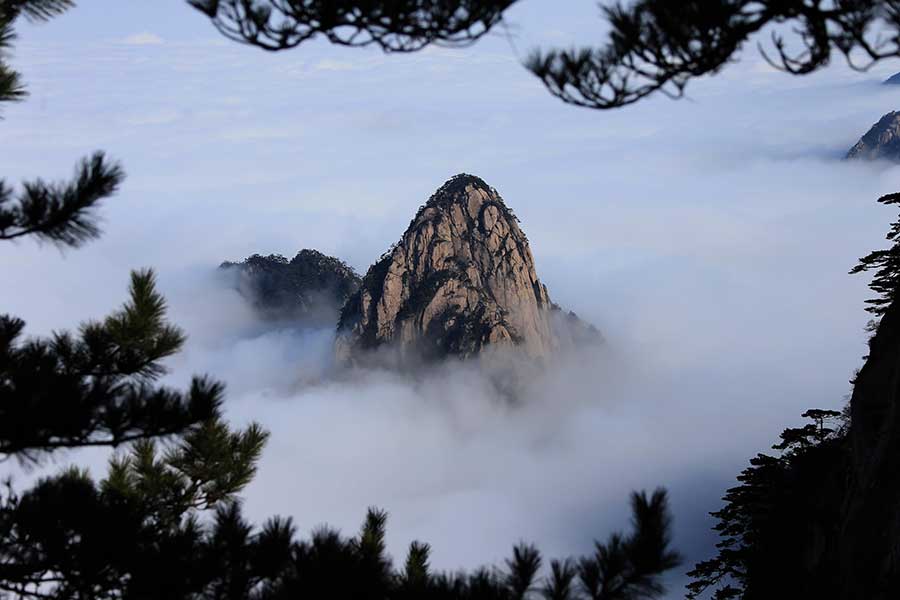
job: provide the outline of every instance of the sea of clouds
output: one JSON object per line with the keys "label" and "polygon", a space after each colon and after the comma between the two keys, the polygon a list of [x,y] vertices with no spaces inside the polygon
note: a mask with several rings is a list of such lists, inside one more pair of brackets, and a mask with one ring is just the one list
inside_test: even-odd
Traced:
{"label": "sea of clouds", "polygon": [[[775,72],[751,52],[711,80],[696,82],[682,102],[656,98],[620,111],[601,113],[567,107],[552,98],[521,68],[507,38],[498,36],[464,51],[437,50],[397,57],[316,45],[277,57],[222,43],[201,23],[173,31],[152,15],[126,40],[127,20],[108,4],[109,16],[84,38],[90,13],[24,31],[16,59],[31,85],[32,99],[4,112],[2,161],[10,181],[36,176],[63,178],[78,158],[100,147],[124,163],[129,176],[119,196],[103,206],[104,238],[81,249],[64,251],[30,242],[6,245],[0,253],[0,308],[26,319],[34,336],[101,316],[124,300],[129,269],[154,266],[173,318],[190,336],[184,351],[169,362],[169,382],[183,386],[193,373],[208,373],[228,383],[227,416],[236,425],[257,420],[272,432],[256,478],[243,494],[246,511],[257,522],[273,514],[291,515],[304,533],[326,522],[352,534],[371,505],[389,510],[388,548],[399,561],[414,538],[432,543],[434,566],[449,569],[501,561],[518,540],[536,541],[548,556],[588,552],[594,539],[627,527],[629,491],[666,486],[675,516],[675,544],[692,562],[713,552],[709,516],[750,456],[769,447],[809,407],[840,408],[866,349],[866,277],[846,275],[858,257],[885,244],[883,236],[895,214],[874,200],[900,188],[900,168],[842,161],[841,156],[882,114],[899,106],[900,91],[877,85],[891,66],[863,75],[837,65],[818,75],[796,79]],[[608,342],[602,351],[571,356],[537,377],[519,406],[512,408],[471,366],[454,364],[411,378],[376,370],[338,378],[330,376],[332,331],[268,325],[214,271],[220,261],[311,247],[338,256],[362,271],[399,237],[416,210],[443,181],[457,172],[476,173],[496,188],[518,215],[552,299],[598,326]],[[541,14],[527,4],[509,17],[522,26],[514,47],[564,39],[568,20],[556,31],[538,29]],[[102,474],[103,453],[63,455],[45,469],[87,459]]]}

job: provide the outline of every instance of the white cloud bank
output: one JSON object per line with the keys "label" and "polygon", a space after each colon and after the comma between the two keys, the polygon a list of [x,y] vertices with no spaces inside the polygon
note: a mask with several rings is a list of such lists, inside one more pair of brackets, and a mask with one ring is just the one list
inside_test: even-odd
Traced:
{"label": "white cloud bank", "polygon": [[124,44],[136,46],[160,45],[164,44],[163,38],[153,33],[147,32],[143,32],[130,35],[122,40]]}

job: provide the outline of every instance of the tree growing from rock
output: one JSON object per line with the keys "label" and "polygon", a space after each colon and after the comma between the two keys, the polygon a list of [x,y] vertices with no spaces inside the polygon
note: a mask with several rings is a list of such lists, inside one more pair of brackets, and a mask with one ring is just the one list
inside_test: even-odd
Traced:
{"label": "tree growing from rock", "polygon": [[714,530],[719,534],[718,553],[714,558],[700,562],[689,573],[688,600],[710,597],[714,600],[770,598],[833,598],[840,587],[840,572],[835,565],[822,563],[820,559],[839,522],[841,501],[844,497],[846,480],[843,466],[847,463],[846,433],[840,425],[841,412],[813,408],[802,415],[812,422],[800,428],[786,428],[781,435],[781,441],[773,447],[780,455],[758,454],[738,477],[739,485],[728,490],[724,496],[725,506],[711,515],[717,520]]}
{"label": "tree growing from rock", "polygon": [[[900,287],[900,231],[900,220],[892,222],[886,238],[894,244],[888,249],[876,250],[859,259],[859,263],[849,272],[855,274],[867,271],[875,271],[869,286],[878,296],[865,301],[869,305],[866,310],[879,317],[884,314],[888,307],[893,303],[897,296],[897,291]],[[887,205],[894,205],[900,203],[900,192],[881,196],[877,202]]]}

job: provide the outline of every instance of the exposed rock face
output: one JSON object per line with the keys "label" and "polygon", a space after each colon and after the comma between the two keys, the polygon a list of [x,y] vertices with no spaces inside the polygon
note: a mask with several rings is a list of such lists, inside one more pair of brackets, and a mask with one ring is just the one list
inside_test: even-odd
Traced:
{"label": "exposed rock face", "polygon": [[[806,488],[806,508],[802,514],[804,572],[793,573],[794,580],[819,589],[815,594],[790,596],[820,600],[892,600],[900,597],[900,304],[894,302],[882,317],[876,333],[870,341],[870,353],[856,377],[850,403],[851,420],[848,433],[840,441],[839,454],[830,458],[830,471],[809,473],[801,470],[794,474],[794,480]],[[824,514],[830,518],[815,518]]]}
{"label": "exposed rock face", "polygon": [[478,177],[462,174],[447,181],[418,212],[399,242],[368,271],[358,292],[344,305],[338,328],[338,356],[354,362],[378,347],[394,347],[401,361],[428,360],[450,356],[469,358],[489,347],[518,347],[529,358],[542,359],[556,352],[564,342],[554,329],[552,312],[555,308],[536,273],[532,253],[517,220],[497,192]]}
{"label": "exposed rock face", "polygon": [[332,327],[337,319],[341,307],[351,295],[357,291],[361,282],[360,276],[340,260],[323,254],[315,250],[303,249],[291,261],[280,255],[263,256],[256,254],[239,263],[223,262],[219,269],[235,273],[237,288],[267,319],[301,321],[308,325]]}
{"label": "exposed rock face", "polygon": [[884,159],[896,161],[900,161],[900,111],[887,113],[849,150],[846,159]]}
{"label": "exposed rock face", "polygon": [[883,600],[900,597],[900,304],[894,302],[883,316],[876,333],[870,342],[870,352],[865,364],[857,375],[851,400],[851,425],[849,435],[851,457],[848,478],[849,490],[843,504],[843,515],[835,548],[841,569],[842,598],[850,600]]}

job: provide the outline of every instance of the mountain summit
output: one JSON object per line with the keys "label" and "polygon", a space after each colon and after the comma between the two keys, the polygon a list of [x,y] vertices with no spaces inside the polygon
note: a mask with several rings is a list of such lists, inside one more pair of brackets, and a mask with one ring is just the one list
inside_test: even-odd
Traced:
{"label": "mountain summit", "polygon": [[352,269],[340,260],[312,249],[302,249],[292,260],[276,254],[265,256],[255,254],[241,262],[224,262],[219,266],[222,271],[234,275],[233,283],[236,288],[266,320],[287,321],[313,326],[332,327],[338,315],[340,308],[359,287],[361,279]]}
{"label": "mountain summit", "polygon": [[886,114],[875,124],[869,130],[849,151],[846,158],[851,159],[884,159],[896,161],[900,161],[900,110]]}
{"label": "mountain summit", "polygon": [[496,190],[474,175],[460,174],[445,182],[419,210],[399,242],[370,267],[359,290],[345,304],[339,321],[337,347],[339,357],[354,362],[368,352],[385,346],[395,349],[404,363],[448,357],[470,358],[489,347],[516,347],[531,358],[543,359],[584,334],[599,339],[599,334],[570,313],[565,319],[558,307],[551,303],[546,287],[539,281],[528,241],[516,218]]}

